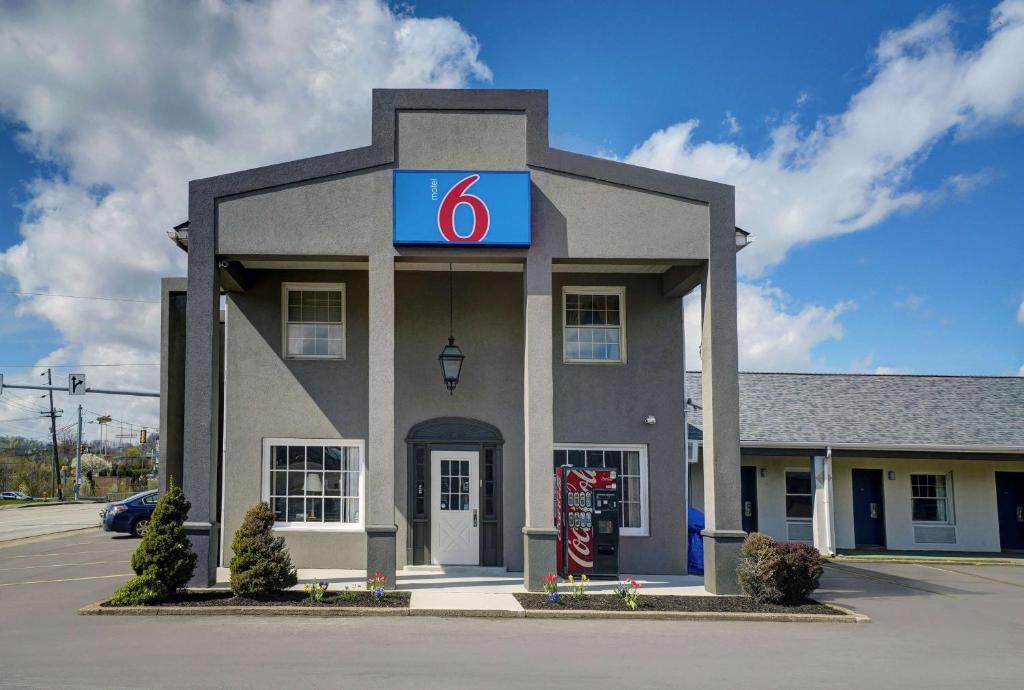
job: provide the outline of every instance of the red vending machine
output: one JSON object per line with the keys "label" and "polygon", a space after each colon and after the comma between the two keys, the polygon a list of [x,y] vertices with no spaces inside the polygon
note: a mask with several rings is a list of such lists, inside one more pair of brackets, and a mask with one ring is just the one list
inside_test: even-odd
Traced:
{"label": "red vending machine", "polygon": [[554,487],[556,540],[556,562],[558,573],[561,577],[584,574],[591,578],[618,578],[618,548],[619,514],[616,470],[600,468],[577,468],[566,465],[556,468]]}

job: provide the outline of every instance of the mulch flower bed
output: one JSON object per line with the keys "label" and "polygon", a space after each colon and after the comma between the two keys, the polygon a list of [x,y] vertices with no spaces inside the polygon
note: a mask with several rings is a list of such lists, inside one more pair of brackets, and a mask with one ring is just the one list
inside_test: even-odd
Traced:
{"label": "mulch flower bed", "polygon": [[[638,598],[637,612],[688,612],[802,614],[847,615],[839,609],[810,600],[801,605],[789,606],[766,604],[759,604],[749,597],[741,596],[695,596],[649,595]],[[561,595],[558,602],[550,601],[547,594],[515,593],[515,597],[524,608],[530,610],[579,610],[602,611],[630,611],[622,597],[610,594],[585,595],[575,598],[566,594]]]}
{"label": "mulch flower bed", "polygon": [[[281,606],[318,608],[361,607],[392,608],[408,608],[411,596],[410,592],[398,591],[387,592],[382,599],[376,599],[371,591],[360,591],[338,592],[332,591],[325,594],[321,602],[313,603],[305,593],[300,591],[287,591],[265,598],[236,597],[231,591],[187,592],[176,594],[164,602],[152,606],[198,607],[254,606],[263,607]],[[101,606],[110,607],[109,603],[105,603]]]}

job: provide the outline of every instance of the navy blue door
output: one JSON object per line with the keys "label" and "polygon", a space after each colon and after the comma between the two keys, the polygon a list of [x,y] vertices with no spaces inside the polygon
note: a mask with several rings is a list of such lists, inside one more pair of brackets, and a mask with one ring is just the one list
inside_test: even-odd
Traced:
{"label": "navy blue door", "polygon": [[882,482],[883,478],[883,470],[852,469],[854,526],[856,546],[885,546],[885,526]]}
{"label": "navy blue door", "polygon": [[757,482],[756,478],[757,468],[752,466],[741,466],[741,475],[742,529],[749,533],[757,531]]}
{"label": "navy blue door", "polygon": [[1024,473],[996,472],[997,501],[1001,548],[1005,550],[1009,549],[1016,550],[1024,549]]}

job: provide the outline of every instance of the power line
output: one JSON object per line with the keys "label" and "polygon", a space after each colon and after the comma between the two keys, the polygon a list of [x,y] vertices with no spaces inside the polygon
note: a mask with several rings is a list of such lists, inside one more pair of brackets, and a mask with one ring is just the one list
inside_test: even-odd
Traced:
{"label": "power line", "polygon": [[62,298],[126,302],[152,304],[160,304],[160,301],[118,297],[93,296],[73,295],[35,292],[13,291],[0,291],[1,293],[22,296],[32,296]]}

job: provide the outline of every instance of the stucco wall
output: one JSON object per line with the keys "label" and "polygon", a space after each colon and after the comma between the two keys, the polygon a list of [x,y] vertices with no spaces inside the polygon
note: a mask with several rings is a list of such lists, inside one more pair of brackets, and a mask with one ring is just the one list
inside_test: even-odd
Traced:
{"label": "stucco wall", "polygon": [[[680,300],[661,296],[659,276],[626,274],[555,274],[554,279],[554,429],[555,443],[620,444],[646,444],[648,448],[648,478],[650,537],[621,537],[620,568],[625,573],[686,573],[686,480],[683,441],[683,338]],[[626,335],[628,351],[626,364],[565,364],[562,360],[562,287],[568,285],[626,286]],[[646,415],[655,415],[657,423],[652,426],[644,425]]]}
{"label": "stucco wall", "polygon": [[437,357],[448,336],[449,318],[448,304],[449,286],[447,272],[400,271],[396,273],[396,311],[395,496],[399,568],[406,563],[407,519],[407,453],[405,438],[413,424],[432,418],[449,416],[474,418],[496,426],[503,434],[503,549],[506,568],[513,571],[522,569],[523,485],[523,343],[522,273],[483,272],[459,272],[455,273],[454,334],[466,357],[459,383],[453,395],[449,395],[443,382]]}
{"label": "stucco wall", "polygon": [[[367,435],[367,277],[365,272],[257,271],[252,273],[252,286],[244,293],[227,296],[224,463],[223,566],[231,559],[230,541],[249,507],[262,499],[262,444],[264,437],[365,439]],[[346,287],[346,359],[341,361],[286,360],[281,357],[281,282],[344,282]],[[359,532],[315,531],[301,532],[289,531],[284,533],[294,563],[299,567],[363,568],[366,561],[365,533]]]}
{"label": "stucco wall", "polygon": [[[949,460],[922,460],[846,457],[833,459],[833,493],[837,549],[855,549],[852,469],[883,469],[883,497],[887,549],[895,550],[1000,551],[995,475],[997,471],[1024,471],[1024,463],[1009,461]],[[952,474],[953,505],[956,533],[956,544],[915,543],[914,524],[911,518],[911,498],[910,475],[915,473],[946,474]],[[809,470],[810,459],[798,456],[744,456],[742,464],[766,468],[766,476],[757,478],[758,530],[779,539],[787,539],[787,523],[785,515],[785,470]],[[693,505],[701,507],[702,473],[698,465],[691,471]],[[895,471],[895,479],[888,479],[889,470]]]}
{"label": "stucco wall", "polygon": [[399,111],[397,119],[397,147],[398,167],[410,169],[484,169],[523,170],[526,166],[526,116],[524,112],[418,111]]}

